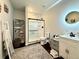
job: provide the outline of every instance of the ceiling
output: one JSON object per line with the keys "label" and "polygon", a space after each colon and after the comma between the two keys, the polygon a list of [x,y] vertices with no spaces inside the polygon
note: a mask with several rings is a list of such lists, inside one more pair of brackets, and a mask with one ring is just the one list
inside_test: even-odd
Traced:
{"label": "ceiling", "polygon": [[25,5],[27,4],[27,0],[10,0],[14,8],[17,9],[24,11]]}
{"label": "ceiling", "polygon": [[25,6],[28,5],[28,8],[30,12],[37,12],[35,13],[40,12],[44,12],[46,10],[50,8],[50,6],[52,6],[53,4],[53,7],[55,3],[61,0],[11,0],[12,4],[15,9],[18,9],[24,11]]}

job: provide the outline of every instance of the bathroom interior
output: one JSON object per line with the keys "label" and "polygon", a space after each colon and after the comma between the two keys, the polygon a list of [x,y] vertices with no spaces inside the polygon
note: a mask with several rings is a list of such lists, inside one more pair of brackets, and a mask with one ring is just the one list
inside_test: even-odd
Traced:
{"label": "bathroom interior", "polygon": [[20,1],[14,0],[0,0],[0,59],[79,59],[79,0],[18,0]]}

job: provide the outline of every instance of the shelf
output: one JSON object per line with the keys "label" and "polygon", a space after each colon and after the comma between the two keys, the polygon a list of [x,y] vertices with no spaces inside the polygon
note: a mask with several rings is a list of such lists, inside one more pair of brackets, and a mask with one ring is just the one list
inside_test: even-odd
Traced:
{"label": "shelf", "polygon": [[14,32],[13,30],[14,34],[13,32],[14,37],[14,41],[16,38],[16,41],[19,37],[19,40],[23,40],[23,43],[25,43],[25,21],[23,20],[19,20],[15,19],[13,25],[14,27],[13,28]]}
{"label": "shelf", "polygon": [[22,27],[13,27],[16,29],[20,29]]}

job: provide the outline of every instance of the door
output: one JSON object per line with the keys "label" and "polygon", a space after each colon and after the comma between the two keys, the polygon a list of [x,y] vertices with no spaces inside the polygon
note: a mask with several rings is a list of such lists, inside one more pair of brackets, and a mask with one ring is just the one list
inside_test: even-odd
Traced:
{"label": "door", "polygon": [[34,19],[29,19],[29,42],[35,42],[40,40],[40,37],[44,37],[44,21],[42,20],[43,21]]}

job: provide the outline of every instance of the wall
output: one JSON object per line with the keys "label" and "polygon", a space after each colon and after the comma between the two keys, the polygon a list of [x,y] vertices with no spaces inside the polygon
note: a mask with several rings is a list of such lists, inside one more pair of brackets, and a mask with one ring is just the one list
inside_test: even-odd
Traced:
{"label": "wall", "polygon": [[[9,0],[1,0],[2,7],[2,11],[0,17],[1,15],[1,20],[4,21],[8,21],[9,23],[11,33],[11,37],[12,35],[13,31],[12,33],[13,27],[13,9]],[[4,12],[4,8],[3,10],[4,6],[2,5],[6,4],[7,5],[9,9],[9,13],[8,14]]]}
{"label": "wall", "polygon": [[40,19],[41,19],[41,14],[33,12],[28,12],[28,18]]}
{"label": "wall", "polygon": [[[28,6],[30,5],[26,6],[29,8],[27,8],[28,12],[28,18],[40,19],[42,15],[42,11],[38,11],[38,9],[36,7],[35,10],[33,6]],[[39,8],[39,10],[40,10],[40,9]]]}
{"label": "wall", "polygon": [[79,2],[78,4],[79,0],[71,0],[73,1],[69,0],[62,0],[60,3],[50,9],[49,11],[44,14],[43,18],[44,18],[46,22],[45,21],[46,25],[45,24],[46,28],[46,32],[51,32],[53,34],[61,34],[73,31],[74,32],[79,32],[79,23],[73,24],[69,24],[65,22],[65,17],[69,12],[74,11],[79,11]]}
{"label": "wall", "polygon": [[[13,24],[12,20],[13,22],[13,9],[9,0],[0,0],[0,3],[2,7],[2,10],[0,14],[0,21],[4,21],[2,22],[6,21],[10,22],[9,23],[11,36],[12,38],[13,34],[12,35],[13,31],[13,27],[12,22]],[[4,12],[4,8],[3,10],[4,6],[2,5],[6,4],[7,5],[9,9],[9,13],[8,14]],[[2,49],[1,44],[2,46],[1,42],[2,44],[1,40],[2,41],[0,36],[0,59],[2,59],[2,50],[1,47]]]}
{"label": "wall", "polygon": [[16,10],[15,8],[14,13],[14,19],[26,20],[25,19],[25,11]]}

